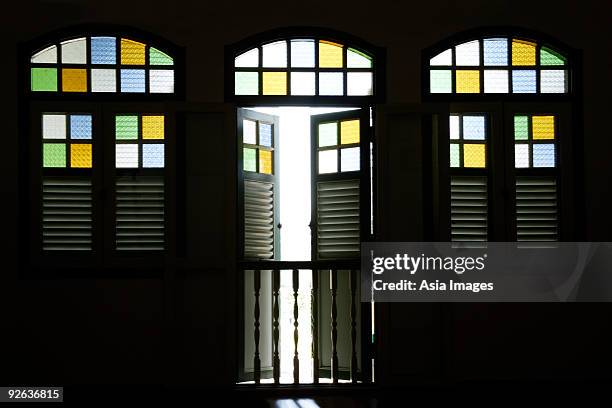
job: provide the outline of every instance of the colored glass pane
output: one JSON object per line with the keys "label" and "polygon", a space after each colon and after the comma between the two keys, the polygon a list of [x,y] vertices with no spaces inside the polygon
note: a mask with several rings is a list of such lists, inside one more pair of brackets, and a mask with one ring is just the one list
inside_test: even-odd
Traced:
{"label": "colored glass pane", "polygon": [[430,93],[452,93],[452,74],[450,70],[430,70]]}
{"label": "colored glass pane", "polygon": [[315,44],[314,40],[291,40],[291,67],[300,67],[311,68],[315,67]]}
{"label": "colored glass pane", "polygon": [[555,116],[532,116],[532,138],[535,140],[550,140],[555,138]]}
{"label": "colored glass pane", "polygon": [[91,37],[91,64],[116,64],[116,37]]}
{"label": "colored glass pane", "polygon": [[259,150],[259,172],[263,174],[272,174],[272,153],[271,151],[263,150]]}
{"label": "colored glass pane", "polygon": [[287,72],[263,72],[263,95],[287,95]]}
{"label": "colored glass pane", "polygon": [[354,147],[352,148],[340,149],[341,169],[342,172],[355,171],[360,171],[360,147]]}
{"label": "colored glass pane", "polygon": [[335,43],[321,40],[319,43],[319,67],[324,68],[343,68],[343,52],[342,45]]}
{"label": "colored glass pane", "polygon": [[480,93],[480,72],[476,70],[457,70],[456,73],[456,93]]}
{"label": "colored glass pane", "polygon": [[116,116],[115,121],[115,134],[117,140],[133,140],[138,138],[138,116],[125,116]]}
{"label": "colored glass pane", "polygon": [[463,139],[468,140],[485,140],[485,116],[463,116]]}
{"label": "colored glass pane", "polygon": [[360,124],[359,120],[351,120],[347,121],[342,121],[340,124],[340,138],[341,144],[346,144],[359,143],[360,137]]}
{"label": "colored glass pane", "polygon": [[66,167],[66,145],[63,143],[53,143],[55,144],[43,143],[43,167],[48,168],[61,168]]}
{"label": "colored glass pane", "polygon": [[70,149],[71,149],[70,156],[70,163],[72,168],[92,168],[92,144],[71,144]]}
{"label": "colored glass pane", "polygon": [[486,164],[485,153],[485,144],[463,144],[464,163],[464,167],[469,168],[484,168]]}
{"label": "colored glass pane", "polygon": [[243,148],[243,167],[244,171],[249,171],[254,172],[257,170],[256,167],[256,149],[248,148]]}
{"label": "colored glass pane", "polygon": [[338,122],[333,122],[331,123],[323,123],[318,125],[318,146],[321,147],[337,145],[338,143]]}
{"label": "colored glass pane", "polygon": [[257,72],[235,72],[235,95],[258,95],[259,91],[259,77]]}
{"label": "colored glass pane", "polygon": [[508,66],[508,39],[486,39],[483,41],[484,59],[484,66]]}
{"label": "colored glass pane", "polygon": [[512,73],[512,93],[536,93],[536,71],[532,70],[514,70]]}
{"label": "colored glass pane", "polygon": [[126,65],[145,65],[145,44],[135,41],[127,39],[121,38],[121,64]]}
{"label": "colored glass pane", "polygon": [[70,115],[70,139],[92,139],[92,115]]}
{"label": "colored glass pane", "polygon": [[348,48],[347,53],[347,68],[372,68],[372,61],[371,57],[364,53],[360,51],[353,48]]}
{"label": "colored glass pane", "polygon": [[251,120],[243,119],[243,143],[248,144],[257,144],[256,126],[256,122]]}
{"label": "colored glass pane", "polygon": [[149,65],[173,65],[173,60],[170,56],[163,52],[153,47],[149,47]]}
{"label": "colored glass pane", "polygon": [[517,66],[531,66],[536,65],[536,48],[534,43],[526,41],[514,39],[512,41],[512,65]]}
{"label": "colored glass pane", "polygon": [[450,144],[450,166],[454,168],[460,167],[460,145],[455,143],[451,143],[453,144]]}
{"label": "colored glass pane", "polygon": [[318,153],[318,174],[336,173],[338,170],[338,153],[336,149],[320,151]]}
{"label": "colored glass pane", "polygon": [[92,92],[116,92],[116,69],[91,69],[91,88]]}
{"label": "colored glass pane", "polygon": [[542,47],[540,51],[540,64],[544,66],[552,66],[565,65],[566,59],[560,54],[547,47]]}
{"label": "colored glass pane", "polygon": [[528,116],[514,116],[514,136],[515,140],[529,140],[529,120]]}
{"label": "colored glass pane", "polygon": [[164,116],[160,115],[146,115],[142,117],[142,139],[164,139]]}
{"label": "colored glass pane", "polygon": [[344,94],[343,73],[339,72],[320,72],[319,75],[319,95],[328,96],[339,96]]}
{"label": "colored glass pane", "polygon": [[145,70],[141,69],[121,69],[120,75],[121,83],[121,92],[130,93],[145,93]]}
{"label": "colored glass pane", "polygon": [[142,168],[164,168],[164,144],[148,144],[146,143],[142,145]]}
{"label": "colored glass pane", "polygon": [[533,167],[555,167],[555,148],[554,144],[533,144]]}
{"label": "colored glass pane", "polygon": [[529,144],[515,144],[515,168],[529,168]]}
{"label": "colored glass pane", "polygon": [[315,72],[291,72],[291,95],[315,95]]}
{"label": "colored glass pane", "polygon": [[43,139],[66,139],[67,135],[66,126],[66,115],[62,114],[42,114],[42,135]]}
{"label": "colored glass pane", "polygon": [[57,68],[31,68],[31,91],[57,91]]}
{"label": "colored glass pane", "polygon": [[373,76],[371,72],[349,72],[347,75],[347,95],[352,96],[365,96],[373,94]]}
{"label": "colored glass pane", "polygon": [[87,73],[86,69],[80,69],[62,68],[62,90],[65,92],[87,92]]}
{"label": "colored glass pane", "polygon": [[267,147],[272,147],[272,124],[265,123],[259,122],[259,145]]}
{"label": "colored glass pane", "polygon": [[115,161],[116,159],[116,168],[138,168],[138,144],[116,144],[115,148],[116,152]]}

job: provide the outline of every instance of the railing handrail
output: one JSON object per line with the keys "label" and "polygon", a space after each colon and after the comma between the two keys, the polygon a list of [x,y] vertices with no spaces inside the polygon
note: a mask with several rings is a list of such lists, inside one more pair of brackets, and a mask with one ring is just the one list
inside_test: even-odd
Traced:
{"label": "railing handrail", "polygon": [[238,263],[239,268],[243,270],[329,270],[356,270],[360,269],[360,259],[347,259],[341,260],[337,259],[335,260],[296,261],[257,260],[239,260]]}

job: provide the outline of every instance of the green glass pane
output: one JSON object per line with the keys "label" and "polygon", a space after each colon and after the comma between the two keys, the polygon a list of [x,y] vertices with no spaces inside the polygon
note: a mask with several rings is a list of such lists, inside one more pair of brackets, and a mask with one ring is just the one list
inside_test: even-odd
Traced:
{"label": "green glass pane", "polygon": [[430,70],[430,93],[452,93],[452,87],[451,70]]}
{"label": "green glass pane", "polygon": [[57,91],[57,68],[31,68],[31,91]]}
{"label": "green glass pane", "polygon": [[459,144],[450,144],[450,166],[453,167],[460,167],[460,161]]}
{"label": "green glass pane", "polygon": [[173,65],[173,60],[171,57],[155,48],[151,47],[149,51],[149,64],[152,65]]}
{"label": "green glass pane", "polygon": [[46,143],[43,146],[43,167],[47,168],[50,167],[66,167],[66,145],[63,143],[56,143],[52,144]]}
{"label": "green glass pane", "polygon": [[528,140],[529,132],[529,128],[528,126],[529,120],[528,116],[514,116],[514,136],[515,140]]}
{"label": "green glass pane", "polygon": [[561,65],[565,65],[566,59],[558,53],[548,48],[543,47],[540,52],[540,64],[547,66],[555,65],[556,66]]}
{"label": "green glass pane", "polygon": [[243,167],[244,171],[250,171],[255,172],[256,170],[256,149],[248,148],[243,148]]}
{"label": "green glass pane", "polygon": [[259,95],[259,78],[257,72],[235,72],[235,95]]}
{"label": "green glass pane", "polygon": [[318,141],[318,146],[320,147],[338,145],[338,122],[334,122],[330,123],[319,124],[318,130],[319,134]]}
{"label": "green glass pane", "polygon": [[127,140],[133,140],[138,138],[138,116],[116,116],[116,122],[115,127],[116,139]]}

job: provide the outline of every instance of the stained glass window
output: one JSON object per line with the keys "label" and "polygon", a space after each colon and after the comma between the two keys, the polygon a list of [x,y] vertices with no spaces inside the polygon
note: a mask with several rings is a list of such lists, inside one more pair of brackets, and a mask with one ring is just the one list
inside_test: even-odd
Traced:
{"label": "stained glass window", "polygon": [[115,167],[119,169],[158,168],[165,168],[165,147],[164,143],[166,135],[165,126],[165,116],[161,114],[123,114],[115,116]]}
{"label": "stained glass window", "polygon": [[557,122],[556,116],[552,115],[538,114],[522,114],[514,116],[515,164],[515,168],[552,168],[556,167],[556,158]]}
{"label": "stained glass window", "polygon": [[88,113],[43,113],[41,118],[42,130],[41,128],[42,140],[42,168],[56,168],[91,169],[93,166],[93,150],[92,146],[93,132],[93,116]]}
{"label": "stained glass window", "polygon": [[317,128],[317,151],[318,170],[319,174],[358,171],[360,170],[360,142],[361,134],[360,121],[356,119],[320,123]]}
{"label": "stained glass window", "polygon": [[252,119],[243,119],[242,124],[243,158],[243,170],[245,171],[271,175],[274,174],[274,136],[274,124]]}
{"label": "stained glass window", "polygon": [[487,167],[487,117],[482,114],[454,114],[450,116],[449,132],[450,140],[450,168],[478,168],[483,169]]}

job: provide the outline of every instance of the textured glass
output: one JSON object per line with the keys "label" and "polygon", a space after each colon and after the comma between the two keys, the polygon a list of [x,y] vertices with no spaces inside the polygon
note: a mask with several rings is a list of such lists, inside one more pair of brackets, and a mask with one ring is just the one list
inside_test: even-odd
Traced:
{"label": "textured glass", "polygon": [[514,116],[514,136],[515,140],[529,140],[529,116]]}
{"label": "textured glass", "polygon": [[116,64],[116,37],[91,37],[91,64]]}
{"label": "textured glass", "polygon": [[533,144],[533,167],[555,167],[555,148],[554,144]]}
{"label": "textured glass", "polygon": [[115,134],[117,140],[134,140],[138,138],[138,116],[133,116],[115,116]]}
{"label": "textured glass", "polygon": [[70,147],[71,150],[70,155],[70,167],[75,168],[92,168],[92,144],[72,144]]}
{"label": "textured glass", "polygon": [[483,168],[486,166],[485,151],[485,144],[467,144],[467,143],[463,145],[464,163],[464,167],[469,168]]}
{"label": "textured glass", "polygon": [[31,58],[31,63],[57,63],[57,48],[54,44],[42,50],[35,54]]}
{"label": "textured glass", "polygon": [[315,95],[315,72],[291,72],[291,95]]}
{"label": "textured glass", "polygon": [[82,69],[62,68],[62,90],[65,92],[87,92],[87,73],[86,69]]}
{"label": "textured glass", "polygon": [[344,93],[343,74],[334,72],[320,72],[319,75],[319,95],[343,95]]}
{"label": "textured glass", "polygon": [[57,143],[53,144],[43,143],[43,167],[48,168],[61,168],[66,167],[66,145],[63,143]]}
{"label": "textured glass", "polygon": [[92,115],[70,115],[70,139],[92,139]]}
{"label": "textured glass", "polygon": [[149,73],[149,91],[152,93],[174,93],[174,70],[150,70]]}
{"label": "textured glass", "polygon": [[291,40],[291,67],[301,67],[308,68],[315,67],[315,44],[314,40]]}
{"label": "textured glass", "polygon": [[61,62],[67,64],[65,63],[74,64],[87,64],[86,45],[86,40],[87,39],[83,38],[76,39],[65,41],[61,43]]}
{"label": "textured glass", "polygon": [[341,144],[348,144],[359,143],[360,139],[360,121],[357,119],[355,120],[342,121],[340,124],[340,140]]}
{"label": "textured glass", "polygon": [[468,140],[485,140],[485,116],[463,116],[463,139]]}
{"label": "textured glass", "polygon": [[259,48],[254,48],[240,55],[235,58],[235,67],[259,67]]}
{"label": "textured glass", "polygon": [[430,59],[430,66],[451,66],[452,64],[452,49],[447,49]]}
{"label": "textured glass", "polygon": [[555,116],[532,116],[532,140],[550,140],[555,139]]}
{"label": "textured glass", "polygon": [[116,168],[138,168],[138,144],[116,144]]}
{"label": "textured glass", "polygon": [[343,68],[343,52],[342,45],[335,43],[321,40],[319,43],[319,67],[324,68]]}
{"label": "textured glass", "polygon": [[331,123],[323,123],[318,125],[318,146],[321,147],[337,145],[338,143],[338,122],[333,122]]}
{"label": "textured glass", "polygon": [[457,70],[456,73],[456,93],[479,93],[480,89],[480,72],[476,70]]}
{"label": "textured glass", "polygon": [[261,150],[260,148],[259,153],[259,172],[263,174],[272,174],[272,153],[271,151]]}
{"label": "textured glass", "polygon": [[358,50],[352,48],[348,48],[347,53],[347,68],[372,68],[372,61],[371,57],[364,53]]}
{"label": "textured glass", "polygon": [[149,65],[173,65],[173,60],[170,56],[163,52],[153,47],[149,47]]}
{"label": "textured glass", "polygon": [[273,43],[262,45],[262,51],[263,55],[262,66],[267,68],[270,67],[282,68],[287,67],[287,41],[278,41]]}
{"label": "textured glass", "polygon": [[483,41],[484,55],[484,66],[508,66],[508,39],[486,39]]}
{"label": "textured glass", "polygon": [[164,144],[146,144],[146,143],[142,145],[142,168],[164,168]]}
{"label": "textured glass", "polygon": [[449,126],[450,139],[456,140],[460,138],[459,133],[459,116],[457,115],[451,115],[449,121],[450,128]]}
{"label": "textured glass", "polygon": [[259,95],[259,77],[257,72],[235,72],[235,95]]}
{"label": "textured glass", "polygon": [[57,68],[31,68],[31,91],[57,91]]}
{"label": "textured glass", "polygon": [[544,66],[552,66],[565,65],[566,60],[563,56],[556,52],[546,47],[542,47],[540,51],[540,64]]}
{"label": "textured glass", "polygon": [[455,48],[455,57],[457,66],[480,66],[480,50],[479,41],[475,40],[458,45]]}
{"label": "textured glass", "polygon": [[365,96],[373,94],[373,74],[370,72],[349,72],[347,75],[347,95],[352,96]]}
{"label": "textured glass", "polygon": [[67,135],[66,126],[66,115],[60,114],[43,114],[42,117],[42,135],[43,139],[66,139]]}
{"label": "textured glass", "polygon": [[263,95],[287,95],[287,72],[263,72]]}
{"label": "textured glass", "polygon": [[253,145],[257,144],[256,126],[257,126],[256,122],[251,120],[243,119],[243,143],[247,144],[251,144]]}
{"label": "textured glass", "polygon": [[271,147],[272,145],[272,124],[265,123],[259,122],[259,145],[267,147]]}
{"label": "textured glass", "polygon": [[567,91],[566,71],[562,70],[541,70],[541,76],[540,87],[541,93],[566,93]]}
{"label": "textured glass", "polygon": [[430,93],[452,93],[452,72],[449,70],[430,70]]}
{"label": "textured glass", "polygon": [[91,69],[91,88],[92,92],[116,92],[116,69]]}
{"label": "textured glass", "polygon": [[460,167],[460,145],[455,143],[451,143],[453,144],[450,144],[450,166],[454,168]]}
{"label": "textured glass", "polygon": [[145,65],[145,44],[131,40],[122,38],[121,41],[121,64],[126,65]]}
{"label": "textured glass", "polygon": [[536,49],[535,44],[531,42],[514,39],[512,41],[512,65],[517,66],[531,66],[536,65]]}
{"label": "textured glass", "polygon": [[130,93],[145,93],[145,70],[139,69],[121,69],[120,75],[121,87],[121,92]]}
{"label": "textured glass", "polygon": [[509,85],[508,70],[484,70],[484,93],[509,93]]}
{"label": "textured glass", "polygon": [[320,151],[318,153],[318,174],[335,173],[338,171],[338,153],[336,149]]}
{"label": "textured glass", "polygon": [[536,71],[532,70],[514,70],[512,73],[512,93],[536,93]]}
{"label": "textured glass", "polygon": [[256,170],[256,149],[248,148],[243,148],[243,167],[244,171],[250,171],[255,172]]}
{"label": "textured glass", "polygon": [[143,115],[142,118],[142,139],[164,139],[164,115]]}
{"label": "textured glass", "polygon": [[355,171],[360,171],[360,147],[354,147],[352,148],[340,149],[341,169],[342,172]]}
{"label": "textured glass", "polygon": [[529,144],[515,144],[515,168],[529,168]]}

